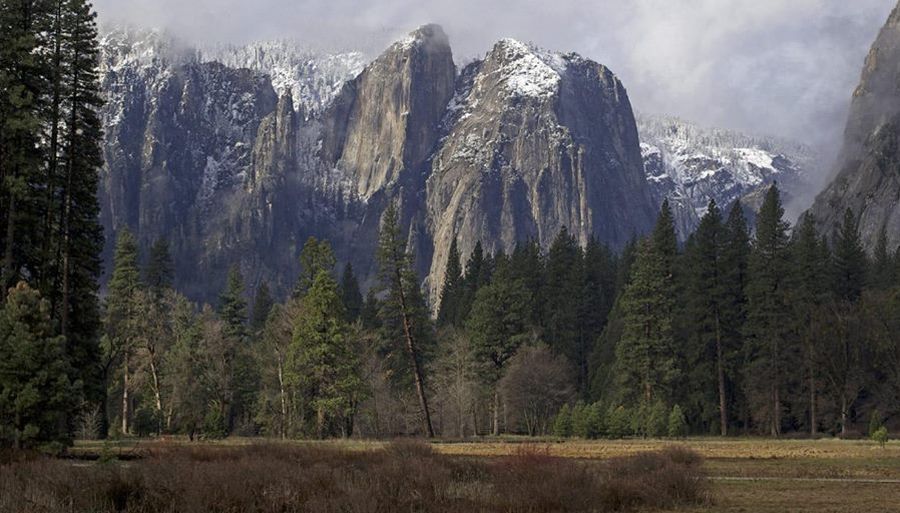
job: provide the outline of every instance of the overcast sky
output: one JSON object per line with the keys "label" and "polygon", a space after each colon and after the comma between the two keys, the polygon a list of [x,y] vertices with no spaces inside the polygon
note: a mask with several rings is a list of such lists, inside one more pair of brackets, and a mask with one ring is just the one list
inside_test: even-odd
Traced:
{"label": "overcast sky", "polygon": [[352,45],[359,36],[370,49],[428,22],[441,23],[450,36],[457,62],[485,53],[497,38],[512,37],[558,51],[574,51],[609,66],[624,81],[637,111],[674,114],[709,125],[790,137],[815,145],[834,148],[842,131],[850,96],[858,80],[865,55],[896,0],[366,0],[94,0],[102,20],[169,29],[178,35],[199,42],[242,42],[261,39],[284,38]]}

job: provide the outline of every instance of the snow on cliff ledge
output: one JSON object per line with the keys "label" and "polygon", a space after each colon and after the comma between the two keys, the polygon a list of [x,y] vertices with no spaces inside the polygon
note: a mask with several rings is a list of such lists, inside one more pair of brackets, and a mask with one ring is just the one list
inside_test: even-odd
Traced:
{"label": "snow on cliff ledge", "polygon": [[498,71],[501,76],[500,80],[511,94],[518,97],[533,98],[548,98],[557,94],[562,76],[565,72],[568,65],[567,60],[561,55],[541,50],[522,43],[516,40],[507,38],[502,40],[495,45],[492,55],[502,64]]}

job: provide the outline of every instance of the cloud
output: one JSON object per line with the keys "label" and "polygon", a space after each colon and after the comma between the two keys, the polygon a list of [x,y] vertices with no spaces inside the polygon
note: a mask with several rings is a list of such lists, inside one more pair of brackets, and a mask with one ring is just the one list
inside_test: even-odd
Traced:
{"label": "cloud", "polygon": [[189,40],[239,42],[284,37],[335,45],[383,48],[390,40],[428,21],[442,24],[450,36],[458,62],[484,53],[497,38],[510,36],[556,50],[575,51],[609,66],[622,78],[638,111],[674,114],[709,125],[790,137],[824,148],[834,148],[842,132],[850,96],[858,80],[866,51],[897,0],[369,0],[94,0],[102,20],[164,27]]}

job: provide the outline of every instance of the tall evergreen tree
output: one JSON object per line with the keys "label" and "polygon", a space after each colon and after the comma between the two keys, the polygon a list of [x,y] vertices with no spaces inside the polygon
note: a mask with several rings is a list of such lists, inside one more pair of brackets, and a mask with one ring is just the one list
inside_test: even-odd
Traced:
{"label": "tall evergreen tree", "polygon": [[225,324],[227,335],[234,338],[237,343],[243,342],[247,332],[247,302],[244,296],[245,289],[242,275],[238,266],[232,266],[229,270],[226,287],[219,299],[219,313],[221,318]]}
{"label": "tall evergreen tree", "polygon": [[581,315],[583,302],[584,281],[584,265],[583,254],[576,239],[563,226],[549,249],[546,261],[544,287],[541,293],[544,310],[542,317],[543,337],[552,350],[567,357],[576,370],[577,388],[582,393],[586,390],[589,355],[594,341],[583,336]]}
{"label": "tall evergreen tree", "polygon": [[[384,352],[397,371],[396,377],[410,376],[418,399],[425,433],[427,437],[435,437],[428,402],[425,368],[432,338],[428,309],[422,296],[414,269],[413,258],[408,251],[400,230],[397,208],[392,202],[385,211],[382,221],[378,252],[381,287],[385,294],[380,310],[381,338],[384,345]],[[400,362],[405,352],[405,365]]]}
{"label": "tall evergreen tree", "polygon": [[624,290],[621,300],[622,315],[621,336],[616,345],[616,371],[621,399],[641,399],[647,404],[671,394],[673,385],[680,373],[674,342],[674,330],[673,326],[675,290],[674,269],[677,254],[677,241],[672,213],[667,199],[662,205],[654,230],[650,237],[639,245],[634,263],[630,271],[630,281]]}
{"label": "tall evergreen tree", "polygon": [[529,308],[527,291],[520,281],[497,276],[492,284],[480,288],[467,323],[467,328],[475,357],[483,366],[482,376],[487,385],[492,388],[493,398],[492,415],[493,413],[492,431],[495,436],[500,434],[500,394],[498,386],[507,362],[513,357],[518,349],[528,338],[528,328]]}
{"label": "tall evergreen tree", "polygon": [[363,299],[358,280],[354,273],[352,265],[347,263],[342,274],[340,290],[348,321],[352,323],[358,319],[361,313],[363,306]]}
{"label": "tall evergreen tree", "polygon": [[288,353],[287,368],[287,383],[303,390],[316,414],[315,422],[317,438],[324,438],[328,424],[351,414],[351,409],[362,389],[362,381],[359,374],[358,358],[350,341],[345,313],[337,285],[326,270],[321,270],[317,276],[307,294],[302,300],[302,305]]}
{"label": "tall evergreen tree", "polygon": [[894,287],[896,283],[895,263],[893,257],[888,247],[887,232],[886,227],[883,226],[879,233],[879,236],[874,249],[872,263],[870,271],[869,282],[870,286],[877,290],[888,290]]}
{"label": "tall evergreen tree", "polygon": [[475,298],[478,289],[487,283],[483,279],[488,274],[486,270],[487,264],[482,245],[479,240],[475,246],[466,263],[465,270],[463,277],[462,290],[459,294],[459,299],[453,324],[458,325],[463,325],[468,316]]}
{"label": "tall evergreen tree", "polygon": [[32,237],[40,233],[36,199],[44,184],[41,174],[42,160],[46,155],[36,148],[41,148],[42,113],[45,107],[48,70],[44,37],[50,30],[46,5],[30,0],[11,0],[0,3],[0,224],[0,242],[2,246],[2,266],[0,272],[0,290],[5,290],[13,286],[20,277],[38,272],[36,268],[29,268],[34,263],[33,256],[41,244]]}
{"label": "tall evergreen tree", "polygon": [[312,285],[319,272],[324,271],[332,273],[336,264],[336,260],[332,249],[329,243],[324,240],[321,241],[311,236],[305,243],[300,255],[301,273],[293,292],[293,298],[301,298]]}
{"label": "tall evergreen tree", "polygon": [[825,300],[828,293],[828,283],[827,279],[829,262],[827,245],[818,237],[814,218],[808,213],[803,216],[791,242],[792,272],[792,281],[790,303],[798,335],[802,341],[806,389],[809,400],[807,405],[809,430],[812,436],[816,436],[819,422],[817,407],[821,377],[817,364],[818,361],[814,321],[814,316]]}
{"label": "tall evergreen tree", "polygon": [[450,245],[448,260],[444,275],[444,281],[440,299],[440,306],[437,319],[438,326],[444,326],[459,322],[459,310],[463,295],[465,291],[460,256],[455,237]]}
{"label": "tall evergreen tree", "polygon": [[147,264],[145,268],[144,277],[144,282],[154,296],[161,297],[164,291],[172,287],[174,275],[174,267],[170,253],[168,240],[160,237],[151,247]]}
{"label": "tall evergreen tree", "polygon": [[777,185],[772,185],[757,216],[757,230],[749,261],[749,279],[747,284],[748,314],[745,330],[749,355],[749,366],[745,369],[748,395],[755,406],[756,421],[767,428],[774,437],[781,434],[787,384],[792,376],[796,361],[797,348],[791,344],[789,334],[790,326],[788,296],[789,265],[788,250],[788,223],[783,220],[784,213]]}
{"label": "tall evergreen tree", "polygon": [[[689,368],[695,384],[704,383],[702,388],[694,391],[700,396],[701,410],[705,410],[708,421],[712,412],[717,410],[719,434],[723,436],[727,435],[729,423],[728,414],[727,377],[728,369],[727,360],[732,348],[727,346],[724,331],[725,313],[728,307],[729,295],[725,282],[726,274],[725,247],[726,239],[720,211],[714,200],[711,200],[686,254],[688,283],[686,292],[687,308],[692,328],[691,340],[697,341],[689,357]],[[716,397],[716,402],[703,399]],[[712,402],[716,408],[710,408]]]}
{"label": "tall evergreen tree", "polygon": [[223,324],[222,355],[224,359],[221,379],[224,386],[224,393],[220,410],[226,421],[226,431],[231,432],[239,420],[249,422],[251,415],[251,408],[255,401],[255,390],[256,372],[252,365],[251,349],[248,343],[248,318],[243,277],[238,267],[233,265],[229,271],[226,286],[219,299],[219,317]]}
{"label": "tall evergreen tree", "polygon": [[252,334],[257,335],[263,329],[271,311],[274,305],[274,300],[271,295],[267,281],[262,281],[257,288],[250,317],[250,327]]}
{"label": "tall evergreen tree", "polygon": [[121,366],[122,384],[121,408],[120,412],[121,432],[126,435],[130,432],[132,377],[133,370],[132,360],[135,347],[135,340],[139,337],[138,306],[138,294],[141,288],[138,261],[138,249],[136,240],[127,228],[121,228],[118,234],[113,263],[113,270],[108,286],[105,326],[106,334],[104,341],[104,379],[108,387],[112,372],[117,366]]}
{"label": "tall evergreen tree", "polygon": [[838,298],[846,301],[853,302],[857,301],[861,296],[866,277],[867,257],[860,238],[858,223],[858,219],[851,210],[847,209],[844,215],[843,221],[835,238],[834,257],[834,291]]}
{"label": "tall evergreen tree", "polygon": [[537,240],[532,240],[518,244],[510,258],[510,270],[512,278],[520,280],[529,292],[529,302],[531,311],[530,322],[533,326],[540,327],[543,310],[543,302],[542,291],[544,287],[545,272],[544,261],[540,245]]}
{"label": "tall evergreen tree", "polygon": [[724,241],[722,251],[722,260],[724,296],[721,327],[725,347],[731,350],[726,352],[726,378],[729,382],[728,390],[731,394],[730,406],[735,417],[746,421],[749,414],[743,392],[741,368],[743,364],[744,326],[746,321],[747,307],[746,291],[750,250],[750,238],[742,204],[738,199],[731,207],[724,228]]}

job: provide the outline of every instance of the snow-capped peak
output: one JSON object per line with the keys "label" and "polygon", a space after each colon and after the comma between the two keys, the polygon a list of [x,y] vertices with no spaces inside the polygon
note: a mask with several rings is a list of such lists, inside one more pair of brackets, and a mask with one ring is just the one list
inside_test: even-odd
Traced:
{"label": "snow-capped peak", "polygon": [[498,42],[491,53],[502,64],[498,71],[501,76],[501,81],[510,93],[518,97],[539,98],[551,97],[557,93],[562,76],[566,71],[568,63],[565,57],[559,54],[545,51],[510,38],[506,38]]}

